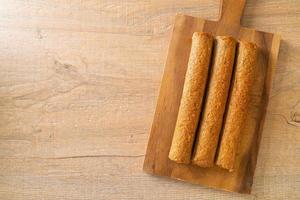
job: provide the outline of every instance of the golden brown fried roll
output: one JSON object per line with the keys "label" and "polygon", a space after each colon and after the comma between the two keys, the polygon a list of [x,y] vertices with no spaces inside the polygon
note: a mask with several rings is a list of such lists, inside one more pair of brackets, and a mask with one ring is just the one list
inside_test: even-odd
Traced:
{"label": "golden brown fried roll", "polygon": [[214,165],[214,160],[216,151],[218,144],[219,136],[222,125],[223,117],[225,111],[228,93],[230,86],[230,84],[235,56],[236,42],[234,38],[226,36],[220,36],[216,38],[214,49],[214,56],[206,99],[204,104],[202,117],[199,128],[197,142],[195,146],[195,149],[193,158],[192,163],[202,167],[210,167]]}
{"label": "golden brown fried roll", "polygon": [[257,64],[258,50],[257,46],[255,44],[247,42],[240,42],[239,44],[237,62],[232,82],[231,90],[227,112],[225,117],[225,121],[221,140],[220,147],[217,159],[217,165],[221,167],[230,171],[233,171],[234,169],[236,154],[238,150],[238,146],[240,141],[240,136],[247,113],[248,105],[250,104],[251,88],[253,84],[255,73],[255,69]]}
{"label": "golden brown fried roll", "polygon": [[193,33],[191,50],[187,69],[181,101],[174,133],[172,143],[169,154],[169,158],[174,161],[180,163],[184,163],[188,164],[190,162],[193,144],[194,142],[195,134],[201,109],[202,101],[204,95],[209,67],[213,43],[213,37],[206,33],[197,33]]}

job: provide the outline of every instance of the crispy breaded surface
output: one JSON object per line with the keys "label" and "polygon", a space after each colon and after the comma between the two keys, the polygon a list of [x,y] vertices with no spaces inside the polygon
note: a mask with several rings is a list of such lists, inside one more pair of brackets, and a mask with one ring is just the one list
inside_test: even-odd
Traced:
{"label": "crispy breaded surface", "polygon": [[212,167],[214,164],[214,160],[217,147],[218,146],[219,136],[221,128],[229,90],[235,56],[236,45],[236,41],[234,38],[227,36],[218,36],[215,41],[214,48],[214,52],[212,68],[211,70],[209,84],[205,102],[204,104],[203,113],[199,128],[197,142],[195,146],[194,154],[192,162],[197,165],[203,167]]}
{"label": "crispy breaded surface", "polygon": [[213,37],[209,34],[205,33],[201,33],[195,32],[192,39],[192,45],[186,74],[185,79],[183,91],[176,124],[174,133],[172,143],[169,154],[169,158],[174,161],[180,163],[184,163],[188,164],[190,162],[193,144],[194,142],[195,134],[201,109],[202,101],[204,95],[209,67],[213,43]]}

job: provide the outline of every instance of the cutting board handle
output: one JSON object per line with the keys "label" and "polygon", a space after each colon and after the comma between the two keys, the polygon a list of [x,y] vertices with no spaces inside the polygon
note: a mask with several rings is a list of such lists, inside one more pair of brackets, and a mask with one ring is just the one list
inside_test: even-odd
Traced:
{"label": "cutting board handle", "polygon": [[223,25],[234,26],[238,26],[240,25],[241,17],[243,13],[244,8],[246,1],[246,0],[221,0],[220,13],[219,17],[220,16],[219,20]]}

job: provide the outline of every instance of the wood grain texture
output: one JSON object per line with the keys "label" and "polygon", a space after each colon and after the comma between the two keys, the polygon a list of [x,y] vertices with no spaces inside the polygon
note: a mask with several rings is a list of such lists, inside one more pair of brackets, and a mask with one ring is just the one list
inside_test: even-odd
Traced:
{"label": "wood grain texture", "polygon": [[299,63],[300,37],[300,2],[296,0],[248,0],[242,18],[242,25],[264,31],[281,33],[281,47],[264,127],[252,191],[252,195],[242,195],[214,190],[168,179],[154,177],[143,173],[141,169],[162,75],[169,41],[169,35],[175,14],[179,12],[216,21],[220,2],[211,0],[150,0],[92,0],[88,1],[74,0],[51,1],[47,0],[1,0],[0,5],[0,118],[0,199],[204,199],[299,199],[300,159],[299,155],[300,77]]}

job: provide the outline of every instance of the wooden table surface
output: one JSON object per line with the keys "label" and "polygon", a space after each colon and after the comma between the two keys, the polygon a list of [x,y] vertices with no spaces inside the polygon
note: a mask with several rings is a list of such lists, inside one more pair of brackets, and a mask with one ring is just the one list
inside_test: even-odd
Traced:
{"label": "wooden table surface", "polygon": [[179,12],[208,19],[217,19],[219,2],[214,0],[27,0],[0,0],[0,182],[0,199],[159,199],[300,199],[300,7],[300,0],[248,0],[242,21],[242,25],[260,30],[281,33],[282,41],[259,154],[252,195],[244,195],[219,191],[204,187],[148,175],[142,172],[142,167],[145,151],[164,67],[171,29],[175,14]]}

